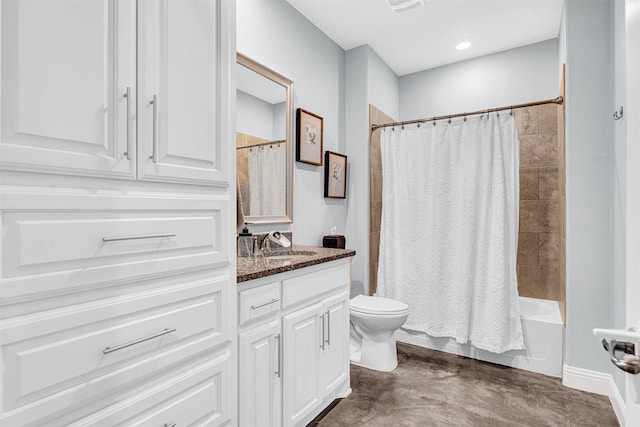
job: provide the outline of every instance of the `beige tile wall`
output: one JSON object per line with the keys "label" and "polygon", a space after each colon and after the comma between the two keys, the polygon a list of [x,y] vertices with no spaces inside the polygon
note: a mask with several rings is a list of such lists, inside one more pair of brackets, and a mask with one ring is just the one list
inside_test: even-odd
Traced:
{"label": "beige tile wall", "polygon": [[[517,270],[520,296],[561,301],[561,310],[565,296],[564,262],[565,250],[565,232],[564,219],[565,203],[564,180],[564,115],[562,106],[550,104],[516,110],[516,122],[520,143],[520,229],[517,259]],[[369,220],[369,289],[372,294],[376,292],[382,197],[382,170],[380,150],[380,129],[370,135]],[[370,124],[388,123],[394,120],[370,104]]]}
{"label": "beige tile wall", "polygon": [[561,198],[563,193],[561,176],[565,171],[560,166],[564,151],[560,143],[565,140],[558,137],[559,107],[553,103],[539,106],[525,108],[515,111],[518,134],[520,141],[520,228],[517,263],[517,270],[520,296],[555,300],[560,301],[564,293],[564,282],[561,278],[561,266],[564,252],[562,234],[562,215]]}
{"label": "beige tile wall", "polygon": [[[369,212],[369,290],[370,294],[374,294],[377,289],[377,274],[379,255],[381,212],[382,206],[382,167],[380,145],[380,140],[381,130],[377,130],[370,135],[369,165],[370,163],[369,186],[369,199],[370,203]],[[370,124],[380,124],[393,122],[393,119],[372,105],[369,105],[369,118]]]}

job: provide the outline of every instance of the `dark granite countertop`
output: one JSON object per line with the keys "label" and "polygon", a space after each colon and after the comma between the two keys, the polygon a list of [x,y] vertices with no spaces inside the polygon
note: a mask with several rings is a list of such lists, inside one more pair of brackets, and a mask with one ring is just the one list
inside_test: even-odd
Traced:
{"label": "dark granite countertop", "polygon": [[354,256],[356,251],[347,249],[336,249],[312,246],[292,245],[290,250],[294,253],[306,253],[286,258],[288,252],[273,251],[266,256],[250,257],[237,257],[237,282],[239,283],[272,275],[332,261],[340,259]]}

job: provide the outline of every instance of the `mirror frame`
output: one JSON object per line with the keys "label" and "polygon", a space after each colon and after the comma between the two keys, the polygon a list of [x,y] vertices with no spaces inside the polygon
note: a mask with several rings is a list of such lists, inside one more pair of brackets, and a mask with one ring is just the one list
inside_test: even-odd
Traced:
{"label": "mirror frame", "polygon": [[293,126],[293,113],[294,109],[293,100],[293,81],[250,58],[241,53],[237,52],[237,63],[274,82],[284,87],[286,94],[286,105],[285,109],[286,123],[286,175],[285,186],[287,191],[285,213],[284,215],[275,215],[257,216],[245,215],[244,219],[246,223],[259,224],[288,223],[293,223],[293,137],[294,133]]}

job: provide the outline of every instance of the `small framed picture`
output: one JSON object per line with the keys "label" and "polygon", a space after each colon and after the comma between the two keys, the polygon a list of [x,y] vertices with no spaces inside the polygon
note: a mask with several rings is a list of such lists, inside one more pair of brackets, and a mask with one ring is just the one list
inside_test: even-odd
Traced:
{"label": "small framed picture", "polygon": [[347,159],[348,156],[329,151],[325,151],[325,169],[324,192],[324,197],[331,198],[346,198]]}
{"label": "small framed picture", "polygon": [[298,107],[296,117],[296,126],[297,130],[296,147],[296,161],[321,166],[322,162],[323,132],[323,119],[324,118]]}

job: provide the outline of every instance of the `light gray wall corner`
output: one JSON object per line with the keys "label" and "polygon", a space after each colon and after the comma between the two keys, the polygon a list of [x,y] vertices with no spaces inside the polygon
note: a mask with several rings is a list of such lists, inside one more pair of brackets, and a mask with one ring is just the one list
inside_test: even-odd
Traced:
{"label": "light gray wall corner", "polygon": [[[294,108],[301,107],[322,116],[324,120],[323,137],[323,150],[344,152],[345,145],[344,136],[344,50],[284,0],[237,0],[237,50],[294,81]],[[252,231],[265,232],[274,229],[293,232],[294,242],[300,244],[321,245],[322,236],[329,233],[331,227],[336,226],[340,234],[345,231],[346,204],[344,200],[325,200],[323,185],[324,169],[320,167],[296,162],[294,166],[294,222],[290,225],[268,225],[252,227]]]}
{"label": "light gray wall corner", "polygon": [[346,148],[349,164],[349,185],[347,197],[346,234],[347,245],[358,252],[353,260],[352,269],[352,296],[363,293],[368,294],[368,214],[369,169],[368,148],[368,103],[369,55],[368,46],[361,46],[347,51],[345,55],[345,76],[346,134],[348,143]]}
{"label": "light gray wall corner", "polygon": [[367,46],[368,48],[369,75],[368,84],[369,103],[375,106],[386,114],[395,119],[399,117],[400,104],[399,83],[399,78],[395,73],[371,47]]}
{"label": "light gray wall corner", "polygon": [[611,69],[609,64],[610,52],[610,9],[607,0],[586,1],[580,0],[567,0],[565,4],[567,64],[566,93],[566,168],[567,228],[567,320],[565,347],[565,362],[571,366],[602,372],[609,372],[608,360],[598,340],[592,334],[592,328],[610,325],[610,255],[611,250],[609,197],[611,173]]}
{"label": "light gray wall corner", "polygon": [[[611,273],[610,317],[610,327],[615,328],[626,328],[626,269],[627,221],[626,217],[627,207],[627,155],[626,126],[627,120],[612,120],[613,142],[611,149],[611,168],[612,174],[610,195],[610,204],[612,208],[610,232],[611,232],[612,246],[610,265]],[[621,106],[625,106],[626,89],[625,76],[625,3],[621,0],[617,0],[610,3],[611,17],[611,43],[610,47],[613,82],[612,89],[612,111],[616,110]],[[610,369],[619,392],[624,399],[625,393],[625,373],[610,364]]]}

